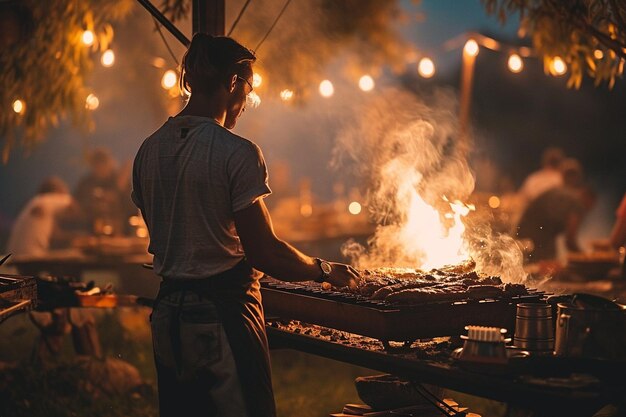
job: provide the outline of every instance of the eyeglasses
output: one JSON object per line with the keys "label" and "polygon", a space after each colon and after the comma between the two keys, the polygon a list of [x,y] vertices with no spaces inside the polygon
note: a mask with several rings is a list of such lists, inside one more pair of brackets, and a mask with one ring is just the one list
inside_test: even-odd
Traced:
{"label": "eyeglasses", "polygon": [[254,91],[252,84],[246,79],[240,76],[237,76],[237,79],[240,80],[244,81],[249,87],[250,88],[249,92],[245,95],[248,95]]}

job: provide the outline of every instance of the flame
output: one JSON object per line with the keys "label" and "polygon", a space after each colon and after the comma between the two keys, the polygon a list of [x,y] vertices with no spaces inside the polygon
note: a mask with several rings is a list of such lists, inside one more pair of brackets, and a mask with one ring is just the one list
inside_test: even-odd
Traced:
{"label": "flame", "polygon": [[418,191],[424,176],[405,159],[393,159],[386,164],[381,171],[383,182],[389,186],[394,183],[395,195],[389,200],[393,210],[400,213],[395,224],[382,226],[378,234],[381,239],[376,242],[379,249],[389,244],[388,240],[393,239],[394,264],[401,262],[403,266],[416,267],[426,270],[464,261],[470,258],[469,246],[464,237],[465,229],[462,219],[475,209],[473,206],[464,204],[457,200],[450,202],[446,196],[441,196],[441,212],[425,201]]}
{"label": "flame", "polygon": [[[414,258],[414,264],[425,270],[439,267],[450,264],[456,264],[469,259],[469,248],[464,238],[465,226],[462,220],[474,208],[459,201],[449,202],[445,196],[441,198],[449,204],[450,210],[441,215],[435,208],[426,203],[414,189],[411,194],[407,220],[401,227],[400,239],[409,259]],[[440,218],[448,219],[450,224],[446,225]]]}

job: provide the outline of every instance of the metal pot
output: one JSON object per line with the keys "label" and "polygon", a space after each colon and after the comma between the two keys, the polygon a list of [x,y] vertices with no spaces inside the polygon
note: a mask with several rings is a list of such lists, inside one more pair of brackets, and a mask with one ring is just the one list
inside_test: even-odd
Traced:
{"label": "metal pot", "polygon": [[556,342],[555,353],[560,356],[606,359],[626,359],[626,309],[622,306],[614,310],[609,309],[582,307],[569,303],[558,303],[558,310],[556,328]]}

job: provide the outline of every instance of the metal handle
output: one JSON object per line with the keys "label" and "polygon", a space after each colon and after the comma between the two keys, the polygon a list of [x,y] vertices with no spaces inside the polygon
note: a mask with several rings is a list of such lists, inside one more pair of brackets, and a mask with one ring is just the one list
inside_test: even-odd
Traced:
{"label": "metal handle", "polygon": [[21,301],[14,305],[0,311],[0,321],[4,320],[3,319],[8,317],[13,312],[26,307],[31,304],[32,300],[21,300]]}
{"label": "metal handle", "polygon": [[[562,355],[564,350],[567,350],[567,346],[569,337],[569,326],[571,315],[561,314],[559,318],[558,326],[564,328],[564,336],[560,339],[560,343],[558,343],[559,350]],[[561,332],[558,333],[561,334]]]}

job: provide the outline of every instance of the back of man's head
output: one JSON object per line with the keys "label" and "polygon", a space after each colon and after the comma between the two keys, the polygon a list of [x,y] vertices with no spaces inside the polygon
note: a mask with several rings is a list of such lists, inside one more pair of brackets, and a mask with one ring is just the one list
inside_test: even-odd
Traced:
{"label": "back of man's head", "polygon": [[246,79],[252,75],[251,65],[255,62],[256,58],[254,53],[230,37],[216,37],[203,33],[196,33],[193,38],[189,47],[182,59],[180,85],[182,90],[192,94],[198,92],[209,94],[213,93],[220,84],[227,85],[231,75],[236,74]]}
{"label": "back of man's head", "polygon": [[40,186],[36,194],[45,194],[50,193],[65,194],[70,193],[66,183],[58,177],[54,176],[45,179]]}
{"label": "back of man's head", "polygon": [[547,168],[558,169],[560,165],[563,161],[565,159],[565,155],[562,149],[558,147],[549,147],[544,150],[542,154],[542,167]]}
{"label": "back of man's head", "polygon": [[579,161],[573,158],[567,158],[562,162],[560,167],[563,178],[564,184],[568,186],[574,187],[578,187],[582,185],[584,180],[584,175],[582,166]]}

